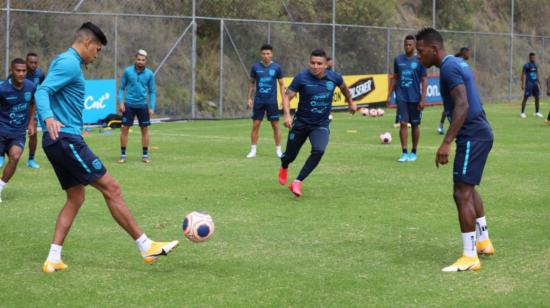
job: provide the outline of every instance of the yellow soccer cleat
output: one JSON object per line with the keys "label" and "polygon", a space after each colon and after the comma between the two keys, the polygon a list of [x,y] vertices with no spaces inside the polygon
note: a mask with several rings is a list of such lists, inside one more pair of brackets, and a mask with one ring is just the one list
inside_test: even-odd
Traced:
{"label": "yellow soccer cleat", "polygon": [[478,256],[470,257],[464,256],[463,254],[456,262],[449,266],[442,269],[443,272],[454,272],[465,271],[478,270],[481,268],[480,263]]}
{"label": "yellow soccer cleat", "polygon": [[476,244],[476,248],[478,255],[481,254],[487,255],[489,256],[494,254],[495,250],[490,239],[487,239],[483,241],[477,241]]}
{"label": "yellow soccer cleat", "polygon": [[173,249],[178,246],[179,242],[179,241],[175,240],[177,241],[167,242],[152,242],[151,246],[148,251],[142,253],[143,259],[144,257],[144,262],[148,264],[151,264],[155,262],[159,256],[165,256]]}
{"label": "yellow soccer cleat", "polygon": [[58,270],[64,270],[68,268],[68,266],[62,261],[59,262],[45,261],[42,270],[45,273],[52,273]]}

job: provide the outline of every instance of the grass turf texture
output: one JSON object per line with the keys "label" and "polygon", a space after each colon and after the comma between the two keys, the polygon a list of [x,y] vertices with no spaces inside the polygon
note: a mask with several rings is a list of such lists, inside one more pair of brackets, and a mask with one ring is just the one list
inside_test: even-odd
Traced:
{"label": "grass turf texture", "polygon": [[[484,200],[491,238],[497,250],[495,257],[483,258],[480,272],[442,274],[441,268],[453,262],[461,253],[462,245],[452,193],[451,164],[436,170],[433,157],[442,137],[436,133],[441,107],[427,108],[424,114],[418,162],[401,164],[395,161],[400,155],[398,130],[393,128],[394,111],[389,110],[384,118],[366,118],[337,112],[331,127],[331,141],[320,165],[303,184],[303,198],[297,199],[277,182],[278,161],[275,156],[271,130],[267,123],[263,123],[257,159],[244,159],[249,147],[250,120],[206,121],[159,124],[151,128],[151,144],[160,148],[150,151],[152,164],[142,164],[138,129],[130,135],[127,164],[118,165],[119,133],[100,134],[94,129],[86,140],[122,185],[124,197],[146,233],[155,240],[181,240],[181,245],[174,253],[151,266],[144,264],[134,243],[112,219],[100,194],[91,188],[63,248],[63,259],[71,267],[65,272],[44,275],[40,270],[48,251],[56,216],[65,199],[52,170],[41,149],[37,158],[43,169],[33,171],[25,166],[26,151],[16,174],[3,193],[4,203],[0,204],[0,229],[2,241],[0,271],[0,306],[276,306],[441,306],[454,305],[507,306],[545,306],[550,298],[550,228],[548,160],[550,129],[538,118],[520,119],[517,104],[487,104],[486,109],[495,133],[495,143],[479,190]],[[216,222],[216,234],[206,243],[195,245],[184,238],[180,225],[184,215],[193,210],[208,210]],[[310,150],[307,142],[297,161],[289,167],[289,180],[297,175]],[[390,130],[394,140],[392,145],[381,145],[377,135]],[[547,111],[550,106],[546,101],[540,110]]]}

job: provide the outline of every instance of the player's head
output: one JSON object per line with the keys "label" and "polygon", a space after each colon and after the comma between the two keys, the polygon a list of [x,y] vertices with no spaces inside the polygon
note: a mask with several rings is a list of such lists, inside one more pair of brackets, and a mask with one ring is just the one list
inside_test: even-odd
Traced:
{"label": "player's head", "polygon": [[529,61],[533,63],[536,61],[536,54],[534,52],[530,52],[529,55]]}
{"label": "player's head", "polygon": [[97,57],[103,46],[107,46],[107,40],[105,35],[101,29],[94,24],[90,22],[86,22],[76,31],[75,36],[74,45],[78,46],[77,50],[80,56],[85,64],[92,63]]}
{"label": "player's head", "polygon": [[327,59],[327,68],[328,68],[332,69],[334,65],[334,61],[332,57],[328,56]]}
{"label": "player's head", "polygon": [[416,35],[416,43],[417,55],[419,59],[423,66],[428,67],[440,64],[445,53],[443,38],[437,30],[428,27],[420,30]]}
{"label": "player's head", "polygon": [[465,60],[469,60],[470,56],[470,49],[467,47],[462,47],[457,54],[455,54],[456,57],[460,57],[464,59]]}
{"label": "player's head", "polygon": [[37,54],[33,52],[29,52],[26,56],[26,63],[28,71],[33,72],[37,69],[38,65],[38,56]]}
{"label": "player's head", "polygon": [[411,56],[414,52],[416,45],[415,37],[412,35],[407,35],[404,39],[404,50],[407,55]]}
{"label": "player's head", "polygon": [[273,53],[273,47],[269,44],[263,44],[260,49],[260,53],[262,60],[264,63],[268,63],[272,61]]}
{"label": "player's head", "polygon": [[135,57],[135,66],[140,70],[144,68],[146,64],[147,58],[147,53],[145,50],[141,49],[137,51]]}
{"label": "player's head", "polygon": [[315,76],[319,77],[323,76],[327,67],[327,56],[324,50],[320,49],[316,49],[311,52],[310,56],[310,60],[309,64],[311,73]]}
{"label": "player's head", "polygon": [[10,68],[12,79],[12,80],[16,85],[20,85],[24,80],[26,78],[27,68],[26,61],[20,58],[16,58],[11,61]]}

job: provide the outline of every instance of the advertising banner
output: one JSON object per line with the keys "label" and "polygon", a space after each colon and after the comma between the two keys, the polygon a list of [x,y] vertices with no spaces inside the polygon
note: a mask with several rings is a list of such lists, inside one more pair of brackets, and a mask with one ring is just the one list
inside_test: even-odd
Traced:
{"label": "advertising banner", "polygon": [[116,80],[112,79],[113,80],[85,80],[85,86],[86,90],[84,100],[83,121],[87,124],[93,124],[113,113],[116,113]]}
{"label": "advertising banner", "polygon": [[[355,75],[343,76],[345,82],[348,86],[353,99],[357,105],[385,102],[387,97],[388,87],[388,74],[375,74],[373,75]],[[335,88],[332,107],[346,106],[345,98],[338,87]],[[290,108],[294,109],[298,106],[299,96],[298,94],[290,103]],[[292,76],[283,78],[285,86],[291,85],[292,80]],[[279,109],[282,109],[282,99],[278,93],[278,99]]]}

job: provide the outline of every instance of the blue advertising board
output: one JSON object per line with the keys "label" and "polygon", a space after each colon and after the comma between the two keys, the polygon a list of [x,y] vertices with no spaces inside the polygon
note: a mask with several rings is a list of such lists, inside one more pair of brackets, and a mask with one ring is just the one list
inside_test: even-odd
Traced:
{"label": "blue advertising board", "polygon": [[83,122],[87,124],[93,124],[113,113],[116,113],[116,80],[112,79],[110,80],[86,80],[85,87],[86,88],[84,101]]}
{"label": "blue advertising board", "polygon": [[[442,104],[443,102],[440,93],[439,84],[439,75],[431,75],[429,76],[428,77],[428,81],[426,97],[425,102],[426,100],[426,105],[433,105]],[[395,104],[395,92],[393,92],[391,98],[391,106],[389,107],[396,107]]]}

